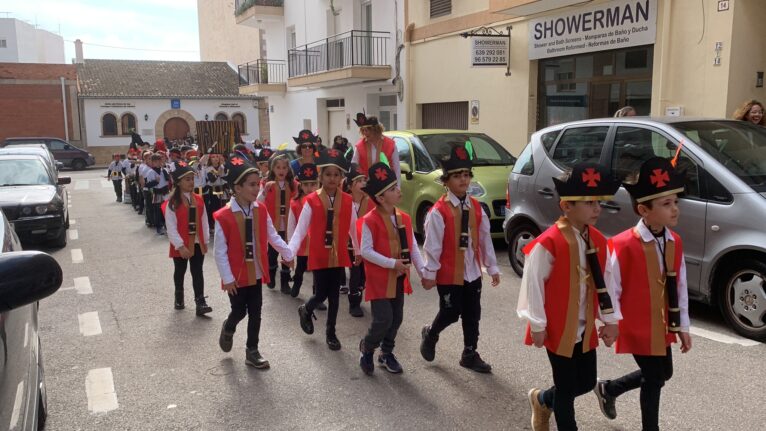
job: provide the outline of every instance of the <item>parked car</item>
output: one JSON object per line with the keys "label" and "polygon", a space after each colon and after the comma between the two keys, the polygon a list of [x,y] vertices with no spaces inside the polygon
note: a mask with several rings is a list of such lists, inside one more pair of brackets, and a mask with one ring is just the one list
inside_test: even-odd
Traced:
{"label": "parked car", "polygon": [[0,400],[0,421],[11,430],[43,430],[47,416],[47,402],[42,350],[39,336],[38,309],[36,302],[54,293],[62,284],[62,271],[55,259],[45,253],[21,251],[20,243],[9,223],[0,210],[0,335]]}
{"label": "parked car", "polygon": [[[607,165],[616,179],[621,180],[639,168],[643,161],[655,156],[673,158],[682,142],[677,166],[686,178],[685,195],[680,198],[681,221],[675,229],[683,238],[690,298],[704,303],[717,305],[728,322],[742,336],[766,340],[766,232],[763,221],[766,210],[766,128],[739,121],[682,118],[625,117],[574,122],[546,128],[533,134],[509,177],[509,208],[504,226],[511,264],[517,274],[521,274],[524,262],[523,247],[558,218],[560,214],[552,180],[578,162],[593,161]],[[622,186],[612,201],[600,203],[604,211],[597,227],[609,237],[634,225],[639,218],[633,211],[628,193]]]}
{"label": "parked car", "polygon": [[467,192],[479,201],[490,221],[490,228],[493,238],[503,238],[502,226],[505,210],[505,180],[516,159],[498,143],[486,134],[456,130],[428,129],[430,130],[409,130],[384,132],[396,143],[402,175],[402,197],[401,209],[410,214],[415,222],[414,229],[419,235],[424,233],[424,223],[427,212],[444,193],[444,188],[439,179],[442,174],[440,160],[449,155],[452,148],[457,145],[465,145],[465,141],[471,141],[475,156],[473,163],[474,178]]}
{"label": "parked car", "polygon": [[70,177],[58,177],[44,162],[39,156],[29,155],[0,155],[0,206],[22,240],[31,242],[48,241],[59,248],[65,246],[67,241],[67,230],[69,226],[68,201],[68,193],[64,185],[72,182]]}
{"label": "parked car", "polygon": [[56,160],[48,148],[42,144],[25,144],[23,145],[13,145],[8,147],[0,148],[0,155],[39,155],[53,171],[57,172],[64,167],[63,163]]}
{"label": "parked car", "polygon": [[64,166],[76,170],[82,170],[89,166],[95,165],[95,159],[92,154],[73,145],[62,139],[50,137],[13,137],[11,138],[6,138],[0,146],[0,148],[14,145],[41,144],[45,145],[52,153],[56,160],[64,164]]}

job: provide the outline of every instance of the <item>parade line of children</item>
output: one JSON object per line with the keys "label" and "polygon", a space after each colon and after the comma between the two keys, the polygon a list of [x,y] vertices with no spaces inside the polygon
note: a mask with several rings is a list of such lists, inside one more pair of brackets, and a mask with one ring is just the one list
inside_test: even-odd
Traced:
{"label": "parade line of children", "polygon": [[[298,325],[308,335],[314,334],[315,310],[326,308],[325,342],[333,352],[342,349],[335,330],[342,288],[348,279],[349,313],[362,317],[361,300],[368,301],[372,317],[368,331],[358,342],[360,369],[367,375],[374,374],[376,349],[378,365],[396,375],[404,370],[394,353],[397,333],[402,323],[405,295],[411,294],[414,274],[425,290],[437,289],[440,309],[431,323],[422,328],[420,352],[425,361],[434,361],[440,332],[461,319],[464,343],[459,365],[482,374],[493,368],[480,357],[478,347],[483,267],[495,288],[501,281],[486,215],[478,201],[468,194],[475,155],[470,142],[456,142],[441,161],[444,194],[427,214],[422,255],[414,236],[410,215],[397,208],[401,198],[398,154],[376,118],[362,113],[355,118],[362,136],[351,157],[334,148],[317,150],[318,137],[304,129],[294,139],[302,156],[297,168],[284,153],[264,148],[255,155],[239,144],[230,155],[207,154],[200,158],[191,148],[170,149],[168,161],[163,151],[141,153],[142,162],[128,163],[117,154],[106,175],[114,182],[118,201],[122,199],[122,178],[127,178],[134,209],[146,213],[146,224],[168,238],[174,266],[175,309],[184,309],[184,275],[190,267],[197,316],[213,312],[205,300],[202,267],[212,236],[214,259],[231,309],[220,330],[219,347],[230,353],[238,324],[246,317],[245,364],[262,370],[271,366],[259,351],[263,284],[274,290],[279,275],[280,292],[298,297],[306,271],[313,272],[312,296],[298,308]],[[527,321],[524,344],[546,349],[554,385],[547,389],[532,388],[528,393],[532,430],[548,430],[553,414],[559,430],[576,430],[574,398],[594,391],[601,412],[609,419],[617,418],[616,399],[627,391],[639,388],[642,430],[658,430],[661,389],[673,373],[671,345],[680,339],[682,354],[691,350],[686,273],[681,238],[670,229],[679,222],[678,197],[684,189],[682,176],[676,172],[675,159],[652,158],[624,183],[639,219],[636,226],[608,240],[594,227],[601,213],[600,201],[610,200],[621,184],[600,164],[582,163],[554,182],[563,216],[525,248],[526,259],[516,314]],[[598,380],[596,354],[600,341],[622,354],[632,354],[639,370],[610,380]]]}

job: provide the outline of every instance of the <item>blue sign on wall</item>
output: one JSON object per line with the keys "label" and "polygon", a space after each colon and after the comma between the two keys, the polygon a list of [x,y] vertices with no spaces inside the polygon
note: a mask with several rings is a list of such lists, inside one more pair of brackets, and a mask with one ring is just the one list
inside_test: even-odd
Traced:
{"label": "blue sign on wall", "polygon": [[180,109],[181,106],[180,99],[171,99],[171,109]]}

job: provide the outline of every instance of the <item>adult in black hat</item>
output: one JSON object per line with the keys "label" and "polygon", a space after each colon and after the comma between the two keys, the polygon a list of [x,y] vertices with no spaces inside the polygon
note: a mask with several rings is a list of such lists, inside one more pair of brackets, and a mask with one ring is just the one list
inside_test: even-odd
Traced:
{"label": "adult in black hat", "polygon": [[364,112],[356,113],[355,124],[359,127],[361,138],[354,147],[354,153],[350,162],[358,164],[362,172],[368,172],[370,166],[379,161],[386,162],[396,174],[397,180],[401,184],[401,174],[398,155],[394,141],[390,138],[383,135],[384,129],[375,116],[367,116]]}
{"label": "adult in black hat", "polygon": [[293,138],[297,145],[296,152],[299,157],[296,159],[291,161],[290,166],[293,171],[294,175],[298,175],[301,166],[306,163],[315,163],[315,152],[317,151],[316,142],[317,138],[309,129],[304,129],[299,132],[298,137],[293,137]]}

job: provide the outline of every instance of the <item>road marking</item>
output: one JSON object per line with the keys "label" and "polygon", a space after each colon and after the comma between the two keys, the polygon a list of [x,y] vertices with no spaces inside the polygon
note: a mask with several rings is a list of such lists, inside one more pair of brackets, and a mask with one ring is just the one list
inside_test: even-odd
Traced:
{"label": "road marking", "polygon": [[70,225],[74,225],[76,224],[76,220],[72,219],[70,219]]}
{"label": "road marking", "polygon": [[101,184],[102,188],[112,188],[114,187],[110,180],[101,180]]}
{"label": "road marking", "polygon": [[100,335],[102,331],[99,318],[98,316],[98,312],[88,312],[78,315],[79,327],[80,331],[83,336],[89,336]]}
{"label": "road marking", "polygon": [[72,263],[82,263],[84,260],[83,254],[81,249],[71,249],[71,255]]}
{"label": "road marking", "polygon": [[763,343],[745,338],[723,334],[693,326],[690,326],[690,332],[691,334],[726,344],[737,344],[746,347],[750,347],[759,345]]}
{"label": "road marking", "polygon": [[78,238],[78,231],[75,229],[70,229],[69,232],[69,239],[72,240],[77,240]]}
{"label": "road marking", "polygon": [[113,377],[111,368],[102,368],[90,370],[86,378],[86,392],[88,400],[88,410],[92,413],[105,413],[118,408],[117,396],[114,388]]}
{"label": "road marking", "polygon": [[62,291],[71,290],[75,290],[77,293],[82,295],[87,294],[92,294],[93,292],[90,281],[89,282],[89,277],[80,277],[74,278],[74,286],[58,289]]}
{"label": "road marking", "polygon": [[75,183],[75,185],[74,189],[77,190],[88,190],[89,188],[90,181],[86,180],[80,180]]}
{"label": "road marking", "polygon": [[19,422],[22,403],[24,396],[24,381],[20,381],[18,385],[15,399],[10,421],[9,428],[11,430],[18,426]]}

